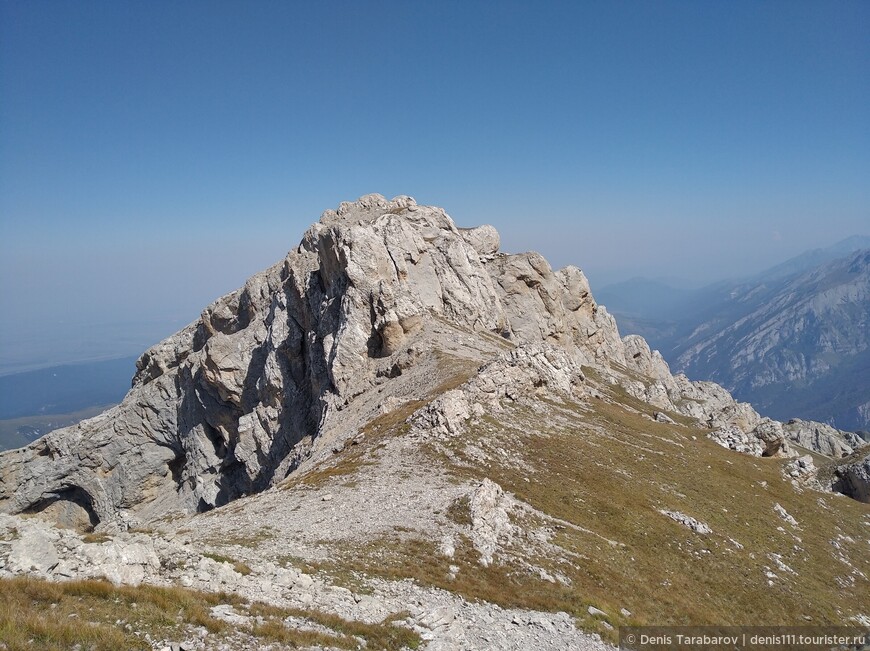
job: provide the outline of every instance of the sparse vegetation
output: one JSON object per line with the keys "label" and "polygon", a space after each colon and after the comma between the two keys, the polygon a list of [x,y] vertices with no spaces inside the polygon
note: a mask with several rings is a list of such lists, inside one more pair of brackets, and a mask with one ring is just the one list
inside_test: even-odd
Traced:
{"label": "sparse vegetation", "polygon": [[264,541],[274,538],[276,534],[270,527],[265,526],[244,535],[232,534],[223,535],[211,541],[214,545],[229,546],[237,546],[251,548],[256,548]]}
{"label": "sparse vegetation", "polygon": [[[413,631],[396,623],[405,617],[399,615],[374,624],[345,620],[335,615],[314,610],[286,609],[247,601],[235,595],[207,593],[180,588],[114,586],[104,581],[81,581],[51,583],[29,578],[0,579],[0,640],[10,649],[68,650],[77,646],[94,651],[116,651],[120,649],[150,650],[152,646],[142,635],[146,631],[153,640],[178,640],[180,636],[191,635],[196,627],[204,627],[209,635],[224,639],[240,635],[271,643],[297,648],[316,644],[343,649],[356,649],[362,639],[367,649],[394,651],[404,648],[417,648],[421,640]],[[230,604],[240,613],[251,617],[251,626],[231,626],[210,615],[210,608],[220,604]]]}
{"label": "sparse vegetation", "polygon": [[90,580],[59,583],[51,583],[29,578],[0,579],[0,637],[10,649],[36,648],[48,650],[72,649],[77,643],[95,651],[115,651],[119,649],[151,649],[150,645],[141,636],[141,631],[147,631],[154,638],[176,634],[183,625],[203,626],[211,633],[220,633],[226,628],[225,624],[209,615],[209,607],[222,603],[242,603],[238,598],[229,595],[200,593],[179,588],[137,587],[116,587],[107,582]]}
{"label": "sparse vegetation", "polygon": [[451,503],[447,510],[447,516],[454,522],[459,525],[470,526],[472,522],[470,507],[470,500],[468,496],[464,495]]}
{"label": "sparse vegetation", "polygon": [[[493,566],[482,568],[469,540],[459,540],[454,559],[440,556],[434,543],[417,539],[379,539],[347,550],[333,544],[334,560],[322,565],[390,579],[407,578],[501,605],[573,613],[581,626],[613,638],[600,619],[587,615],[589,604],[605,611],[607,624],[704,624],[708,625],[842,623],[854,614],[870,612],[870,556],[866,552],[868,506],[832,495],[797,491],[780,477],[783,460],[752,457],[724,450],[704,437],[704,432],[684,423],[664,424],[649,419],[650,406],[626,396],[619,387],[602,386],[606,398],[581,403],[548,401],[553,418],[545,420],[528,405],[508,402],[499,417],[483,416],[465,435],[425,447],[439,465],[450,468],[463,481],[488,477],[539,511],[568,524],[551,527],[550,546],[536,546],[523,539],[499,553]],[[711,535],[699,535],[658,513],[665,508],[687,513],[712,527]],[[445,513],[456,524],[469,525],[467,505],[458,500]],[[832,541],[839,535],[856,542],[850,551],[835,555]],[[784,522],[773,509],[780,503],[799,523],[797,530]],[[487,460],[464,452],[470,444],[488,454]],[[776,565],[775,553],[794,574]],[[632,613],[630,620],[619,613],[623,607]],[[461,568],[454,576],[448,569],[451,564]],[[541,576],[565,578],[556,583]],[[573,422],[571,427],[549,424]]]}
{"label": "sparse vegetation", "polygon": [[204,552],[203,556],[210,558],[220,563],[226,563],[232,566],[236,572],[244,576],[250,575],[252,573],[252,569],[247,564],[224,555],[210,552]]}
{"label": "sparse vegetation", "polygon": [[[317,611],[297,609],[279,609],[263,604],[257,604],[251,607],[251,615],[269,618],[274,622],[276,617],[294,617],[308,621],[335,632],[335,636],[323,641],[313,643],[326,644],[345,649],[359,649],[361,639],[366,649],[372,649],[388,651],[397,651],[404,648],[415,649],[420,645],[420,639],[417,634],[398,623],[408,617],[408,613],[397,613],[376,624],[347,620],[333,614]],[[322,637],[328,637],[321,633]]]}

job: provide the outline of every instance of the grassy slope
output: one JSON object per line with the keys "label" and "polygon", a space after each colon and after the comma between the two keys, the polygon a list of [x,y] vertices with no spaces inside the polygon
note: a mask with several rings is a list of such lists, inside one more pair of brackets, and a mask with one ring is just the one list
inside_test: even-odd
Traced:
{"label": "grassy slope", "polygon": [[[220,642],[236,648],[264,648],[283,649],[316,646],[341,649],[357,649],[362,638],[369,649],[394,650],[417,647],[421,641],[418,636],[407,628],[395,625],[395,617],[378,624],[349,621],[334,615],[313,610],[285,609],[247,601],[234,595],[206,593],[180,588],[114,586],[104,581],[79,581],[52,583],[22,577],[0,580],[0,639],[5,649],[67,650],[81,646],[92,651],[116,651],[120,649],[153,649],[143,635],[146,631],[153,640],[176,640],[199,637],[196,628],[205,628],[210,649]],[[237,613],[251,617],[250,625],[230,625],[210,615],[210,608],[219,604],[232,604]],[[283,623],[289,617],[304,621],[309,628],[291,628]]]}
{"label": "grassy slope", "polygon": [[[474,422],[465,436],[427,448],[431,460],[451,466],[458,480],[490,478],[528,504],[566,523],[552,528],[554,547],[519,539],[488,568],[481,567],[468,539],[458,545],[455,559],[439,556],[435,541],[416,539],[405,532],[349,550],[336,549],[332,569],[397,578],[408,577],[502,605],[571,612],[583,626],[613,636],[600,620],[587,615],[588,604],[605,611],[610,624],[773,624],[844,623],[852,615],[870,613],[870,554],[868,550],[870,507],[840,496],[797,490],[780,477],[781,460],[757,458],[728,451],[705,439],[703,431],[686,426],[656,423],[638,413],[652,409],[611,387],[609,399],[577,403],[550,403],[542,396],[540,408],[508,402],[503,413]],[[659,509],[682,512],[711,526],[712,534],[700,535],[660,514]],[[799,522],[795,528],[776,514],[776,503]],[[566,578],[569,585],[541,579],[539,570]],[[454,520],[463,523],[463,505],[456,505]],[[523,516],[525,526],[541,525],[533,517]],[[448,576],[451,564],[461,568],[455,579]],[[630,619],[620,614],[623,607],[632,613]],[[407,428],[397,424],[395,430],[398,436]],[[364,483],[364,472],[354,478]],[[489,457],[480,461],[480,449]]]}

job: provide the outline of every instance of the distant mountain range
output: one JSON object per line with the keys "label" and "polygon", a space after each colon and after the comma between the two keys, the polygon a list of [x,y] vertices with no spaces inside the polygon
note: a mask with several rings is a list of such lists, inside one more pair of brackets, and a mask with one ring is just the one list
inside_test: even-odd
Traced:
{"label": "distant mountain range", "polygon": [[845,430],[870,430],[870,237],[854,236],[827,248],[809,251],[747,279],[721,282],[696,290],[677,289],[660,282],[638,279],[603,288],[598,294],[617,319],[623,334],[640,334],[663,355],[675,371],[685,372],[690,378],[712,380],[725,386],[739,399],[749,401],[764,414],[779,419],[798,417],[826,422]]}

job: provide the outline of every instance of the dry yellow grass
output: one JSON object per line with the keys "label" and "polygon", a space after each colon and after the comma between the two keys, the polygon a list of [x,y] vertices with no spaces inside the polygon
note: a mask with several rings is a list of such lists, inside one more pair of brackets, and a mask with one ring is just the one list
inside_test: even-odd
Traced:
{"label": "dry yellow grass", "polygon": [[[419,637],[409,629],[395,624],[395,617],[376,624],[348,621],[334,615],[313,610],[287,609],[249,602],[237,596],[202,592],[180,588],[115,586],[103,581],[80,581],[53,583],[27,578],[0,579],[0,639],[8,650],[67,651],[77,646],[86,651],[116,651],[120,649],[152,649],[140,634],[147,632],[153,640],[182,638],[196,627],[205,627],[212,638],[223,639],[241,634],[266,643],[275,643],[289,649],[317,645],[354,650],[358,645],[357,637],[366,640],[366,648],[390,651],[419,646]],[[232,604],[239,612],[253,615],[251,627],[231,627],[210,615],[210,608],[219,604]],[[329,632],[288,626],[283,622],[288,616],[326,627]]]}
{"label": "dry yellow grass", "polygon": [[63,583],[51,583],[28,578],[0,579],[0,637],[9,649],[69,649],[78,644],[95,651],[125,649],[151,649],[150,645],[133,632],[146,630],[154,637],[171,634],[184,624],[204,626],[212,633],[222,633],[226,625],[208,615],[209,608],[220,603],[241,603],[229,595],[207,594],[178,588],[136,587],[116,587],[104,581],[78,581]]}
{"label": "dry yellow grass", "polygon": [[220,563],[227,563],[232,566],[235,571],[244,576],[250,575],[252,573],[252,569],[245,563],[224,555],[211,552],[206,552],[202,555]]}
{"label": "dry yellow grass", "polygon": [[[497,555],[494,566],[482,568],[469,541],[459,541],[455,559],[440,557],[434,545],[402,532],[351,551],[333,548],[338,557],[333,565],[362,574],[411,579],[503,605],[574,613],[581,625],[608,635],[586,611],[589,604],[606,612],[609,624],[716,625],[839,624],[860,613],[870,613],[870,555],[867,551],[870,507],[837,495],[797,490],[781,478],[782,460],[752,457],[725,450],[706,439],[704,432],[682,423],[662,425],[636,411],[652,409],[609,386],[610,400],[591,399],[588,403],[550,402],[546,406],[573,424],[567,428],[550,424],[533,408],[509,402],[497,419],[487,415],[464,436],[427,448],[435,465],[450,467],[460,480],[489,478],[541,512],[577,526],[557,527],[549,553],[520,542]],[[680,511],[709,525],[714,533],[702,536],[660,514],[659,509]],[[461,526],[468,523],[467,505],[455,504],[446,515]],[[535,574],[534,567],[565,577],[571,584],[552,583]],[[778,503],[800,523],[794,529],[773,510]],[[490,454],[486,462],[465,450],[470,443]],[[456,578],[450,578],[449,565],[461,566]],[[619,614],[623,607],[633,613],[629,620]]]}

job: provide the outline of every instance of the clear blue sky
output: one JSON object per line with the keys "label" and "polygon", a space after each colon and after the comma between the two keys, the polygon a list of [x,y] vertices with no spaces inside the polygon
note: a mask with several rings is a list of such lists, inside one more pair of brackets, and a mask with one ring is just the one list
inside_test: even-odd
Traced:
{"label": "clear blue sky", "polygon": [[588,272],[594,287],[635,275],[684,277],[700,282],[755,271],[805,250],[870,230],[870,2],[329,2],[57,2],[3,0],[0,8],[0,365],[27,356],[34,346],[49,357],[86,346],[76,336],[115,341],[100,328],[120,327],[136,350],[195,318],[205,304],[283,256],[324,209],[366,193],[403,194],[446,208],[460,225],[495,224],[507,250],[538,249],[556,265],[576,264]]}

